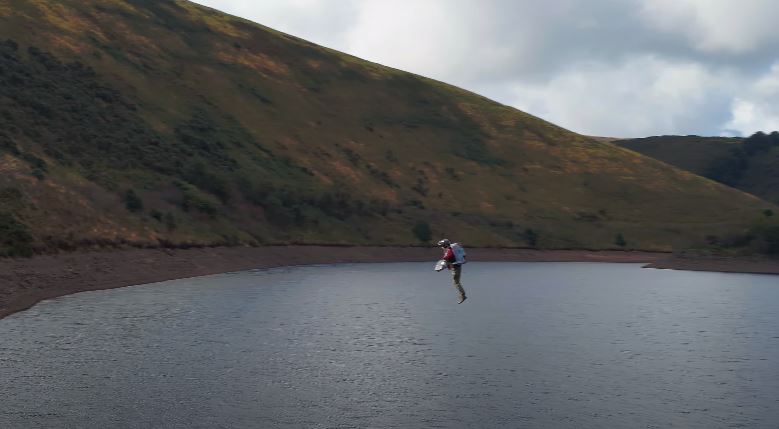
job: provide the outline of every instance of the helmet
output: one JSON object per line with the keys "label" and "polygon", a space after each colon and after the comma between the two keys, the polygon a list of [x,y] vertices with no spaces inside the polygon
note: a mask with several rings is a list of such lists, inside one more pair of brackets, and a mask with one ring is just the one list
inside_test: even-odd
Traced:
{"label": "helmet", "polygon": [[441,240],[437,243],[437,245],[443,247],[449,247],[450,245],[450,240],[445,238]]}

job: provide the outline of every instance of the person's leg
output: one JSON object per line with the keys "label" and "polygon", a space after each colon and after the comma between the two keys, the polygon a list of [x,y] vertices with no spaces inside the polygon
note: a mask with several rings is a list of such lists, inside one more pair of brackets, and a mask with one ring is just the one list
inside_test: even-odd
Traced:
{"label": "person's leg", "polygon": [[466,299],[466,295],[463,287],[460,281],[462,269],[462,265],[454,265],[452,271],[453,278],[453,282],[455,287],[458,291],[459,295],[459,303],[462,303]]}

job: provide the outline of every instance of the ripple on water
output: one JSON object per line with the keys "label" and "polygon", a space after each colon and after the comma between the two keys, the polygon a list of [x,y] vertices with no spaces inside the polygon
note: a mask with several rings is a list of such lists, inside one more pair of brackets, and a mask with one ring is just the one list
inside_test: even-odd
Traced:
{"label": "ripple on water", "polygon": [[429,264],[376,264],[306,267],[229,274],[71,296],[47,302],[0,321],[0,375],[5,387],[0,393],[0,427],[171,427],[387,427],[503,428],[514,427],[596,428],[605,427],[776,427],[779,415],[779,289],[775,277],[647,270],[633,264],[471,263],[463,275],[470,300],[459,306],[449,279],[429,271]]}

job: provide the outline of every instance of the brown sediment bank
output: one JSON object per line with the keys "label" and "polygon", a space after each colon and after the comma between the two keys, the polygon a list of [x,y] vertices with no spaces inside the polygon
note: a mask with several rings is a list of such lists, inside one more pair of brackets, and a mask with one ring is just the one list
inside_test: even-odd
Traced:
{"label": "brown sediment bank", "polygon": [[[168,250],[164,249],[139,249],[81,252],[37,256],[29,259],[0,259],[0,318],[28,308],[42,300],[79,292],[106,289],[235,271],[299,265],[363,262],[397,262],[436,261],[440,255],[440,249],[420,247],[351,247],[329,246],[272,246],[256,248],[205,248]],[[668,255],[660,253],[609,251],[504,249],[469,249],[469,259],[473,261],[600,262],[621,262],[646,263],[656,261]]]}
{"label": "brown sediment bank", "polygon": [[704,271],[761,274],[779,274],[779,259],[774,259],[756,256],[748,257],[702,256],[697,255],[691,256],[680,254],[659,259],[646,265],[647,268],[668,269],[695,271]]}

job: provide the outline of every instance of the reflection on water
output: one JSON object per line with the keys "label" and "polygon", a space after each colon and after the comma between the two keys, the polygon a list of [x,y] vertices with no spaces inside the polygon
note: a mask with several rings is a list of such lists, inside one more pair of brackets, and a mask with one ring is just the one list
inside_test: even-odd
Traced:
{"label": "reflection on water", "polygon": [[469,263],[462,278],[470,299],[460,306],[448,275],[433,272],[431,263],[322,266],[236,273],[107,291],[83,293],[47,302],[0,321],[0,428],[95,428],[334,427],[557,428],[650,427],[716,428],[725,427],[776,428],[779,421],[779,277],[649,270],[636,265],[573,263]]}

